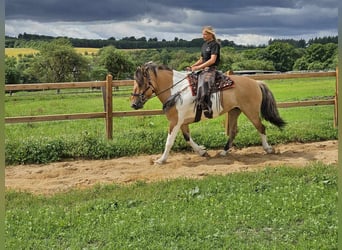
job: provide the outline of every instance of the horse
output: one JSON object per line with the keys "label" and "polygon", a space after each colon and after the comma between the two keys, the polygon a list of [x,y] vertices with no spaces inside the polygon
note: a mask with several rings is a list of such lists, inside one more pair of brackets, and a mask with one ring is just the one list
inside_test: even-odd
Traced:
{"label": "horse", "polygon": [[[181,130],[185,140],[192,148],[197,153],[201,156],[208,156],[206,148],[197,144],[190,135],[189,124],[194,123],[196,119],[195,104],[196,96],[193,95],[191,85],[188,80],[189,73],[176,71],[165,65],[158,65],[151,62],[142,65],[137,68],[134,75],[135,79],[131,96],[131,107],[136,110],[143,108],[144,104],[151,98],[156,96],[163,105],[164,112],[169,122],[168,133],[164,151],[161,157],[155,161],[156,165],[165,163],[176,138],[177,133]],[[274,152],[273,147],[268,144],[265,127],[262,122],[261,117],[281,129],[286,125],[286,122],[280,117],[274,96],[270,90],[264,82],[255,80],[245,76],[231,75],[229,77],[234,83],[233,87],[211,94],[213,115],[213,119],[228,112],[228,139],[220,155],[225,156],[233,145],[233,141],[237,134],[237,122],[238,118],[241,113],[245,114],[260,134],[263,149],[269,154]],[[203,114],[200,114],[200,120],[206,119]]]}

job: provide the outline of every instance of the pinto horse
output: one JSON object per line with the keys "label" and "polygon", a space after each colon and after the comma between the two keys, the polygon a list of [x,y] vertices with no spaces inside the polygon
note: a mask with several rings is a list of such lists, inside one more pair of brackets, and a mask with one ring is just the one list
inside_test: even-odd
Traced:
{"label": "pinto horse", "polygon": [[[195,122],[195,104],[196,96],[193,95],[189,82],[187,78],[188,74],[173,70],[163,65],[157,65],[150,62],[138,67],[135,73],[135,79],[131,101],[131,107],[135,109],[141,109],[148,99],[157,96],[163,105],[166,116],[169,122],[169,129],[164,151],[162,155],[155,163],[162,164],[166,162],[170,151],[174,143],[177,133],[181,130],[184,138],[189,145],[201,156],[206,156],[207,152],[205,148],[194,142],[190,135],[189,124]],[[224,156],[233,145],[233,141],[237,133],[237,120],[242,111],[255,127],[260,134],[263,148],[268,153],[274,153],[273,148],[268,144],[264,126],[261,121],[261,117],[280,128],[284,127],[286,123],[279,115],[274,96],[265,83],[242,76],[233,75],[229,76],[234,83],[234,87],[211,94],[213,118],[217,117],[228,112],[228,140],[223,150],[220,154]],[[201,120],[206,118],[202,115]]]}

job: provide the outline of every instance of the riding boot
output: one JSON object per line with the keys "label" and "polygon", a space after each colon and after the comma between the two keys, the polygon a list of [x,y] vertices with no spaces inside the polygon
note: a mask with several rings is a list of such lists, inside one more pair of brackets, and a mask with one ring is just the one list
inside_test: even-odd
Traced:
{"label": "riding boot", "polygon": [[210,99],[210,94],[206,94],[202,103],[202,108],[204,116],[208,118],[213,118],[212,103]]}
{"label": "riding boot", "polygon": [[212,107],[210,91],[209,86],[209,82],[205,81],[203,84],[203,90],[201,98],[201,105],[204,116],[208,118],[212,118],[213,114],[212,110],[211,106]]}
{"label": "riding boot", "polygon": [[198,83],[197,99],[197,102],[201,109],[205,117],[210,118],[214,117],[213,116],[210,88],[210,81],[211,83],[213,77],[212,76],[211,72],[205,71],[200,75]]}

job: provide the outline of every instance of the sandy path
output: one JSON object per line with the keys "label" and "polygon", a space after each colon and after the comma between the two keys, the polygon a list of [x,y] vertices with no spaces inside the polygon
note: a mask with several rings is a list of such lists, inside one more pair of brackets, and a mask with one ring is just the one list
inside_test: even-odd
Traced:
{"label": "sandy path", "polygon": [[130,183],[140,180],[148,182],[182,177],[193,178],[200,178],[207,175],[216,174],[226,174],[241,171],[247,171],[261,169],[267,166],[275,166],[284,165],[301,167],[313,162],[322,162],[326,164],[337,164],[338,154],[338,143],[335,139],[334,141],[328,141],[302,144],[300,143],[294,143],[275,146],[277,154],[265,154],[261,146],[238,149],[233,149],[231,153],[224,157],[218,156],[219,151],[214,150],[210,150],[208,158],[201,157],[192,152],[182,153],[171,153],[167,163],[161,166],[153,165],[153,159],[158,158],[158,155],[141,156],[131,157],[125,157],[108,160],[98,160],[88,161],[82,160],[74,161],[60,162],[43,165],[29,165],[13,166],[5,168],[5,184],[7,189],[13,189],[31,192],[37,194],[50,194],[58,192],[63,192],[75,188],[86,188],[98,183],[117,183],[119,184]]}

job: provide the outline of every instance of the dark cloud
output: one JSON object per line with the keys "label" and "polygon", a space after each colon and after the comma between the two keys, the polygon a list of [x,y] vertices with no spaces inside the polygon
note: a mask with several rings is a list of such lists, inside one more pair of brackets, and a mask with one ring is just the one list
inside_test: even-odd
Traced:
{"label": "dark cloud", "polygon": [[149,8],[147,4],[145,4],[143,0],[137,1],[133,0],[117,1],[110,0],[90,1],[74,0],[65,1],[61,0],[42,0],[38,1],[34,0],[12,0],[6,2],[5,12],[7,20],[16,19],[26,19],[45,22],[66,21],[88,21],[111,20],[120,20],[135,19],[147,12]]}
{"label": "dark cloud", "polygon": [[[6,22],[12,23],[6,27],[14,33],[17,28],[14,23],[21,20],[30,20],[40,24],[60,22],[77,23],[80,27],[85,24],[109,22],[126,25],[128,21],[133,31],[133,24],[139,34],[158,32],[158,35],[172,32],[176,34],[200,33],[200,26],[211,25],[215,27],[218,33],[231,35],[248,34],[255,34],[269,36],[296,36],[334,30],[337,34],[338,19],[337,8],[339,0],[285,0],[281,1],[269,0],[232,0],[228,1],[218,0],[199,1],[181,0],[108,0],[94,1],[74,0],[7,0],[6,5]],[[100,36],[99,32],[93,32]],[[84,30],[79,32],[87,33]]]}
{"label": "dark cloud", "polygon": [[[144,16],[148,16],[163,20],[178,20],[180,23],[185,14],[184,10],[193,10],[213,14],[212,18],[215,19],[215,14],[223,14],[236,16],[242,18],[248,18],[248,16],[244,17],[239,15],[249,10],[256,11],[266,8],[271,11],[275,8],[286,8],[294,10],[302,8],[310,8],[310,6],[331,7],[337,6],[338,0],[289,0],[285,1],[263,0],[235,0],[231,1],[213,0],[208,1],[164,0],[107,0],[95,1],[71,0],[66,1],[60,0],[8,0],[6,3],[6,19],[27,19],[46,22],[51,21],[75,21],[124,20],[138,20]],[[257,12],[253,16],[255,17],[259,16]]]}

